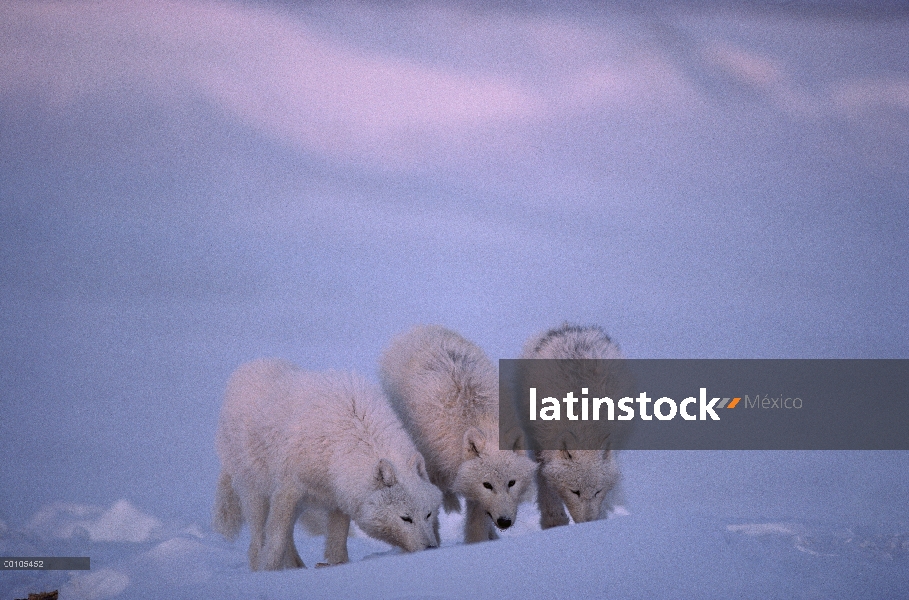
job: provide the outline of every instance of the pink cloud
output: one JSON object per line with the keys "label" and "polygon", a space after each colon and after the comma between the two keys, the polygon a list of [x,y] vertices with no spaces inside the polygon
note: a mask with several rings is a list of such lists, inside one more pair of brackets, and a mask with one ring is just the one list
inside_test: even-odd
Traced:
{"label": "pink cloud", "polygon": [[502,77],[428,66],[400,57],[365,53],[322,35],[296,20],[266,10],[222,4],[118,2],[76,3],[18,2],[0,9],[16,35],[1,40],[0,84],[5,90],[33,89],[54,105],[65,105],[77,97],[138,83],[165,97],[199,91],[245,121],[291,143],[339,157],[366,157],[390,165],[418,161],[427,148],[445,144],[470,130],[478,130],[530,117],[539,109],[535,99],[514,82]]}

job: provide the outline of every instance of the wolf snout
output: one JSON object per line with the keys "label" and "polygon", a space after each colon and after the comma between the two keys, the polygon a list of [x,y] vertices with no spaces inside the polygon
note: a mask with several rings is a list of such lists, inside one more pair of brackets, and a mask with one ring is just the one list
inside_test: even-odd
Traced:
{"label": "wolf snout", "polygon": [[512,520],[506,517],[499,517],[495,522],[497,527],[502,530],[508,529],[512,524]]}

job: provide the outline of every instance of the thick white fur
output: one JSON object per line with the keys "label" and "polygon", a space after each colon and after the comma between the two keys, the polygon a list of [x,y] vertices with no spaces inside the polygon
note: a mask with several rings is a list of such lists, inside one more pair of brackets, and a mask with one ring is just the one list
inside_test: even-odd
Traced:
{"label": "thick white fur", "polygon": [[293,542],[294,523],[306,507],[328,511],[325,559],[330,565],[348,561],[346,542],[351,518],[366,534],[412,552],[438,546],[437,524],[442,495],[429,481],[424,462],[379,389],[356,374],[335,372],[315,373],[302,371],[286,361],[270,359],[250,362],[238,368],[229,380],[216,438],[217,449],[222,465],[214,514],[214,528],[232,540],[245,520],[250,525],[252,538],[248,554],[251,570],[267,570],[304,567]]}
{"label": "thick white fur", "polygon": [[494,528],[506,529],[516,521],[519,502],[529,499],[536,465],[525,453],[521,429],[516,425],[506,444],[510,450],[499,450],[499,426],[498,379],[496,369],[482,350],[453,331],[440,326],[418,326],[394,339],[380,360],[381,379],[392,404],[426,460],[430,480],[444,492],[446,511],[460,510],[459,494],[466,502],[465,541],[469,543],[498,538]]}
{"label": "thick white fur", "polygon": [[[615,459],[615,452],[608,447],[606,439],[593,423],[585,433],[601,440],[600,450],[570,450],[568,441],[575,436],[564,429],[569,422],[563,421],[524,421],[531,446],[535,448],[540,467],[537,479],[538,492],[537,497],[542,529],[563,525],[569,522],[565,507],[577,523],[606,518],[610,502],[603,502],[618,483],[620,475]],[[541,333],[529,339],[523,348],[522,359],[621,359],[622,355],[618,346],[614,344],[601,328],[594,326],[579,326],[566,323],[561,326]],[[571,421],[571,428],[577,432],[583,424]],[[591,437],[587,437],[581,445],[589,448]],[[604,377],[603,373],[592,373],[593,378]],[[561,449],[538,450],[542,447],[557,447]],[[586,384],[579,381],[575,387],[581,388]]]}

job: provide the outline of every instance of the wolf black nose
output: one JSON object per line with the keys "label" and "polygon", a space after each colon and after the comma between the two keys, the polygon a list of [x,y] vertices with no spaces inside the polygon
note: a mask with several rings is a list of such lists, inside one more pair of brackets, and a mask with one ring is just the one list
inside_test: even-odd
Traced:
{"label": "wolf black nose", "polygon": [[501,517],[496,520],[496,524],[498,528],[504,530],[508,528],[512,525],[512,521],[507,518]]}

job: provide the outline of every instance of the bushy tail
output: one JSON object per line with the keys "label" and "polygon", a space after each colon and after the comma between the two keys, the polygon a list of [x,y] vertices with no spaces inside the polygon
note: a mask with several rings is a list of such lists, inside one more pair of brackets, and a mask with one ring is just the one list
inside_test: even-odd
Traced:
{"label": "bushy tail", "polygon": [[240,499],[233,486],[230,474],[222,470],[219,478],[214,509],[213,528],[229,540],[233,541],[238,535],[243,523]]}

